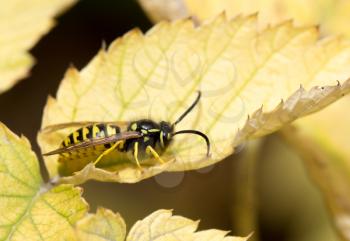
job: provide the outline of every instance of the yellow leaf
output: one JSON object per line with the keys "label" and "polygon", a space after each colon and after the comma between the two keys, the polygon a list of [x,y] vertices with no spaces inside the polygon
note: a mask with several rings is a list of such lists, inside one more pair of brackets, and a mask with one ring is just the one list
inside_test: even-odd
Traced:
{"label": "yellow leaf", "polygon": [[[150,118],[156,121],[164,120],[173,123],[197,97],[197,90],[202,90],[202,97],[198,106],[176,126],[176,130],[195,129],[207,134],[211,142],[211,157],[206,159],[206,146],[204,141],[194,135],[175,136],[172,144],[161,157],[169,163],[165,165],[154,164],[139,170],[133,162],[132,157],[125,162],[117,159],[107,160],[104,167],[102,160],[96,168],[83,159],[67,162],[64,167],[68,174],[78,170],[77,166],[85,168],[62,182],[80,183],[90,178],[101,180],[124,182],[135,182],[164,170],[171,171],[180,171],[201,168],[215,163],[232,154],[235,147],[249,138],[265,135],[300,117],[319,110],[350,91],[350,82],[346,80],[350,77],[350,42],[340,38],[325,38],[320,41],[316,28],[296,28],[289,22],[273,27],[261,32],[257,30],[257,16],[235,18],[229,21],[222,15],[213,21],[197,28],[193,27],[190,20],[178,21],[174,23],[160,23],[143,35],[137,30],[132,30],[123,37],[113,42],[107,51],[101,50],[85,68],[79,72],[72,67],[68,70],[59,88],[56,99],[50,97],[44,111],[42,127],[75,121],[129,121],[144,118]],[[43,153],[57,149],[62,141],[73,129],[68,129],[50,133],[40,133],[38,139]],[[45,161],[51,177],[58,175],[58,156],[49,156]]]}
{"label": "yellow leaf", "polygon": [[293,19],[295,24],[298,26],[308,26],[320,24],[324,17],[337,3],[337,1],[331,0],[253,0],[243,1],[238,0],[234,1],[226,0],[206,0],[202,1],[198,0],[184,0],[188,9],[188,13],[195,16],[202,21],[206,19],[211,18],[224,11],[231,17],[243,14],[245,15],[259,12],[259,24],[261,28],[263,28],[270,24],[275,25],[287,20]]}
{"label": "yellow leaf", "polygon": [[294,23],[298,26],[303,26],[320,25],[321,32],[327,34],[343,34],[350,38],[350,31],[348,27],[348,17],[350,13],[350,1],[322,0],[237,0],[233,1],[229,0],[173,0],[169,1],[153,0],[139,0],[140,4],[154,23],[163,20],[173,20],[190,16],[197,22],[202,22],[213,17],[225,11],[229,17],[233,17],[241,15],[247,15],[259,12],[259,28],[264,28],[271,24],[275,25],[287,20],[293,19]]}
{"label": "yellow leaf", "polygon": [[347,96],[319,113],[312,115],[297,121],[293,129],[284,129],[282,133],[286,139],[299,153],[303,159],[310,175],[321,190],[329,207],[329,209],[333,215],[333,220],[335,225],[345,240],[350,240],[350,235],[349,231],[350,225],[350,193],[349,187],[350,179],[350,147],[349,140],[350,130],[349,126],[350,120],[350,116],[348,112],[348,108],[350,101],[349,97]]}
{"label": "yellow leaf", "polygon": [[[283,135],[295,148],[302,156],[309,173],[322,192],[333,215],[334,223],[342,236],[346,240],[350,240],[350,206],[350,193],[349,189],[350,177],[350,145],[348,140],[350,133],[349,125],[350,117],[347,113],[350,100],[348,97],[341,100],[319,113],[303,119],[297,122],[297,130],[291,129],[283,129]],[[318,0],[275,0],[247,1],[212,0],[177,0],[177,5],[181,4],[186,11],[182,10],[182,16],[192,15],[198,21],[213,17],[224,10],[230,16],[258,12],[259,28],[263,29],[270,24],[274,25],[286,19],[292,19],[296,25],[301,26],[316,24],[320,25],[320,31],[324,34],[342,34],[350,38],[350,29],[347,24],[350,12],[350,1]],[[157,0],[142,0],[149,5],[153,4],[153,8],[147,8],[145,3],[142,4],[146,12],[150,15],[166,9],[172,13],[164,12],[172,19],[178,18],[174,9],[170,9],[166,4],[157,4]],[[264,119],[270,119],[266,115]],[[256,128],[255,123],[252,128]]]}
{"label": "yellow leaf", "polygon": [[[145,218],[135,223],[127,236],[126,241],[133,241],[153,240],[162,241],[178,240],[189,241],[247,241],[251,235],[244,237],[240,237],[226,236],[230,232],[213,229],[196,232],[199,222],[191,220],[181,216],[172,216],[172,212],[168,210],[158,210]],[[79,221],[76,225],[76,229],[78,240],[91,241],[107,240],[114,241],[121,241],[125,240],[126,232],[125,222],[119,214],[115,214],[111,211],[103,208],[99,208],[96,214],[90,214]]]}
{"label": "yellow leaf", "polygon": [[168,210],[158,210],[150,215],[144,219],[137,222],[135,224],[131,229],[127,237],[126,241],[147,241],[145,240],[170,241],[180,240],[189,241],[243,241],[248,240],[249,236],[247,237],[240,237],[226,236],[229,232],[213,229],[196,232],[199,222],[195,221],[179,216],[172,216],[172,212]]}
{"label": "yellow leaf", "polygon": [[115,214],[111,211],[107,209],[102,208],[98,208],[96,214],[90,214],[85,217],[79,221],[76,225],[77,235],[79,240],[84,241],[104,241],[108,240],[113,241],[124,241],[126,234],[126,226],[124,221],[119,214]]}
{"label": "yellow leaf", "polygon": [[80,197],[81,190],[70,185],[60,185],[49,190],[43,185],[39,170],[38,162],[35,155],[30,149],[30,145],[27,139],[18,137],[7,129],[3,124],[0,124],[0,220],[0,240],[16,240],[20,241],[27,240],[75,240],[75,232],[72,225],[86,213],[87,205]]}
{"label": "yellow leaf", "polygon": [[28,73],[29,68],[33,65],[34,61],[31,55],[27,52],[40,38],[43,35],[51,29],[54,24],[53,17],[75,2],[77,0],[53,0],[49,1],[37,0],[13,0],[9,1],[5,0],[0,0],[1,9],[0,10],[0,93],[5,91],[12,87],[18,80],[25,77]]}
{"label": "yellow leaf", "polygon": [[[335,217],[335,224],[345,238],[350,239],[349,231],[350,210],[345,203],[350,203],[350,193],[347,187],[350,182],[349,170],[350,146],[347,140],[350,133],[348,133],[348,125],[350,118],[345,114],[350,100],[343,100],[319,114],[298,122],[298,134],[288,130],[285,134],[292,144],[294,144],[305,160],[307,166],[326,198]],[[250,1],[208,0],[201,1],[195,0],[183,0],[175,1],[178,5],[182,4],[182,10],[169,8],[169,4],[155,4],[159,1],[151,0],[144,0],[142,4],[146,11],[151,15],[155,15],[159,12],[165,13],[166,16],[159,15],[154,21],[158,21],[162,19],[175,19],[179,18],[178,13],[182,16],[194,15],[196,19],[204,20],[224,11],[230,16],[235,16],[239,14],[247,14],[255,12],[259,12],[259,23],[261,28],[265,27],[269,24],[275,24],[287,19],[293,19],[296,24],[302,26],[313,24],[321,24],[320,28],[323,33],[328,33],[343,34],[349,37],[350,33],[348,25],[348,18],[350,11],[350,2],[346,1],[322,0],[323,1],[310,0],[304,1],[284,0]],[[149,5],[153,6],[152,8],[146,7]],[[166,8],[169,11],[161,11]]]}
{"label": "yellow leaf", "polygon": [[328,0],[257,0],[249,0],[245,1],[239,0],[232,1],[228,0],[176,0],[170,1],[146,0],[139,0],[140,4],[155,22],[166,19],[173,20],[183,17],[190,16],[201,22],[214,17],[224,11],[228,16],[233,17],[240,15],[247,15],[259,12],[259,21],[260,27],[265,27],[270,24],[274,25],[290,19],[294,19],[296,24],[304,26],[318,24],[322,20],[332,14],[335,6],[341,5],[340,1]]}

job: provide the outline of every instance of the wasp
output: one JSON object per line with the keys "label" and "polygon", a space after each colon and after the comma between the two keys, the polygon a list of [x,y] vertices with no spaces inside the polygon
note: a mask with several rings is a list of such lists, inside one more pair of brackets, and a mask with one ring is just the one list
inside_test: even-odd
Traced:
{"label": "wasp", "polygon": [[[199,90],[198,95],[194,102],[188,108],[173,124],[165,121],[156,122],[150,119],[143,119],[127,122],[71,122],[48,126],[42,131],[53,131],[65,128],[80,126],[81,128],[68,135],[62,142],[59,148],[50,152],[43,154],[45,156],[60,154],[59,162],[65,162],[76,159],[77,157],[82,158],[90,156],[94,157],[94,165],[100,162],[102,158],[114,151],[122,153],[131,153],[138,167],[141,168],[139,157],[147,155],[154,158],[160,163],[164,163],[161,155],[168,147],[173,140],[174,136],[181,134],[193,134],[198,135],[205,140],[207,147],[207,157],[210,153],[210,142],[208,137],[203,133],[197,130],[185,130],[175,131],[175,126],[187,116],[198,103],[201,97],[201,92]],[[123,125],[126,130],[122,131]]]}

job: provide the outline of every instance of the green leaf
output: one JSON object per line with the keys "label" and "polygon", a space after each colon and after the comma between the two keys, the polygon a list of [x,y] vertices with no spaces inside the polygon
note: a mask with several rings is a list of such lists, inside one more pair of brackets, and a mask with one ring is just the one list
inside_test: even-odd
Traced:
{"label": "green leaf", "polygon": [[0,0],[1,9],[0,10],[0,94],[10,88],[19,80],[27,76],[30,68],[34,63],[34,59],[27,51],[34,46],[41,36],[48,32],[54,25],[53,17],[77,1],[75,0],[52,0],[48,1],[38,0],[14,0],[8,1],[4,0]]}
{"label": "green leaf", "polygon": [[60,185],[49,190],[43,185],[39,170],[38,162],[35,155],[30,149],[30,145],[25,137],[19,138],[9,130],[2,124],[0,124],[0,226],[0,240],[76,240],[75,231],[73,226],[76,221],[86,214],[88,206],[80,196],[81,192],[79,188],[75,188],[71,185]]}
{"label": "green leaf", "polygon": [[[176,130],[194,129],[204,132],[211,140],[211,157],[206,159],[206,146],[203,140],[193,135],[175,136],[172,144],[161,157],[168,163],[160,166],[155,160],[151,160],[152,165],[144,167],[142,171],[137,168],[132,158],[126,157],[121,160],[115,157],[100,162],[98,166],[88,165],[91,161],[83,158],[64,163],[65,173],[69,175],[60,181],[71,183],[81,183],[89,179],[95,179],[103,181],[136,182],[165,170],[170,171],[181,171],[201,168],[215,163],[232,154],[235,147],[250,138],[259,137],[275,131],[294,120],[323,108],[349,92],[350,86],[348,79],[350,75],[350,42],[341,38],[325,38],[319,41],[319,34],[316,28],[296,28],[289,22],[261,31],[257,30],[257,16],[239,17],[229,21],[222,15],[202,26],[195,28],[190,20],[184,20],[171,23],[162,22],[143,35],[137,30],[133,30],[112,43],[108,50],[101,50],[85,68],[79,72],[74,67],[68,70],[60,86],[56,98],[50,97],[44,111],[42,128],[55,124],[79,121],[129,121],[144,118],[150,118],[156,121],[164,120],[173,123],[197,97],[197,90],[201,90],[203,95],[198,106],[176,126]],[[58,148],[63,139],[75,129],[68,129],[50,133],[41,133],[38,137],[41,148],[44,153]],[[51,177],[57,176],[60,164],[56,155],[44,158]]]}

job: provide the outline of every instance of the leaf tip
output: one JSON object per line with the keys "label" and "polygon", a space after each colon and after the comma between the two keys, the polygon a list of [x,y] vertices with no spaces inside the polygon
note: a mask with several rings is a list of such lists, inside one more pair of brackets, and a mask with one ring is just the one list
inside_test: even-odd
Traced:
{"label": "leaf tip", "polygon": [[129,32],[125,34],[123,38],[125,37],[127,38],[131,36],[134,36],[139,37],[143,36],[143,34],[142,30],[138,27],[133,27],[135,28],[132,28]]}
{"label": "leaf tip", "polygon": [[47,105],[51,105],[55,103],[56,101],[57,100],[53,97],[54,96],[48,95],[47,99],[47,103],[46,101]]}
{"label": "leaf tip", "polygon": [[74,79],[78,78],[79,74],[79,72],[76,67],[75,67],[73,63],[70,63],[70,64],[67,70],[66,71],[64,79],[65,78],[73,77],[73,79]]}
{"label": "leaf tip", "polygon": [[[0,122],[0,137],[5,139],[3,139],[0,141],[3,141],[4,140],[6,143],[11,141],[11,139],[14,140],[22,142],[20,143],[22,144],[28,148],[31,149],[31,145],[28,139],[24,136],[23,135],[19,136],[17,135],[12,131],[2,122]],[[31,152],[34,154],[34,153],[32,150]]]}

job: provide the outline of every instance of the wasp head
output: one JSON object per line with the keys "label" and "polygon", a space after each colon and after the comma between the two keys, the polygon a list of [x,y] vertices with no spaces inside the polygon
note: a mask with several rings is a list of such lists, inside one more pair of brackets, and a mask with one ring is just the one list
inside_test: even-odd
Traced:
{"label": "wasp head", "polygon": [[162,148],[166,148],[169,144],[172,139],[172,135],[174,131],[173,125],[170,124],[170,123],[163,121],[161,121],[160,124],[160,143]]}

